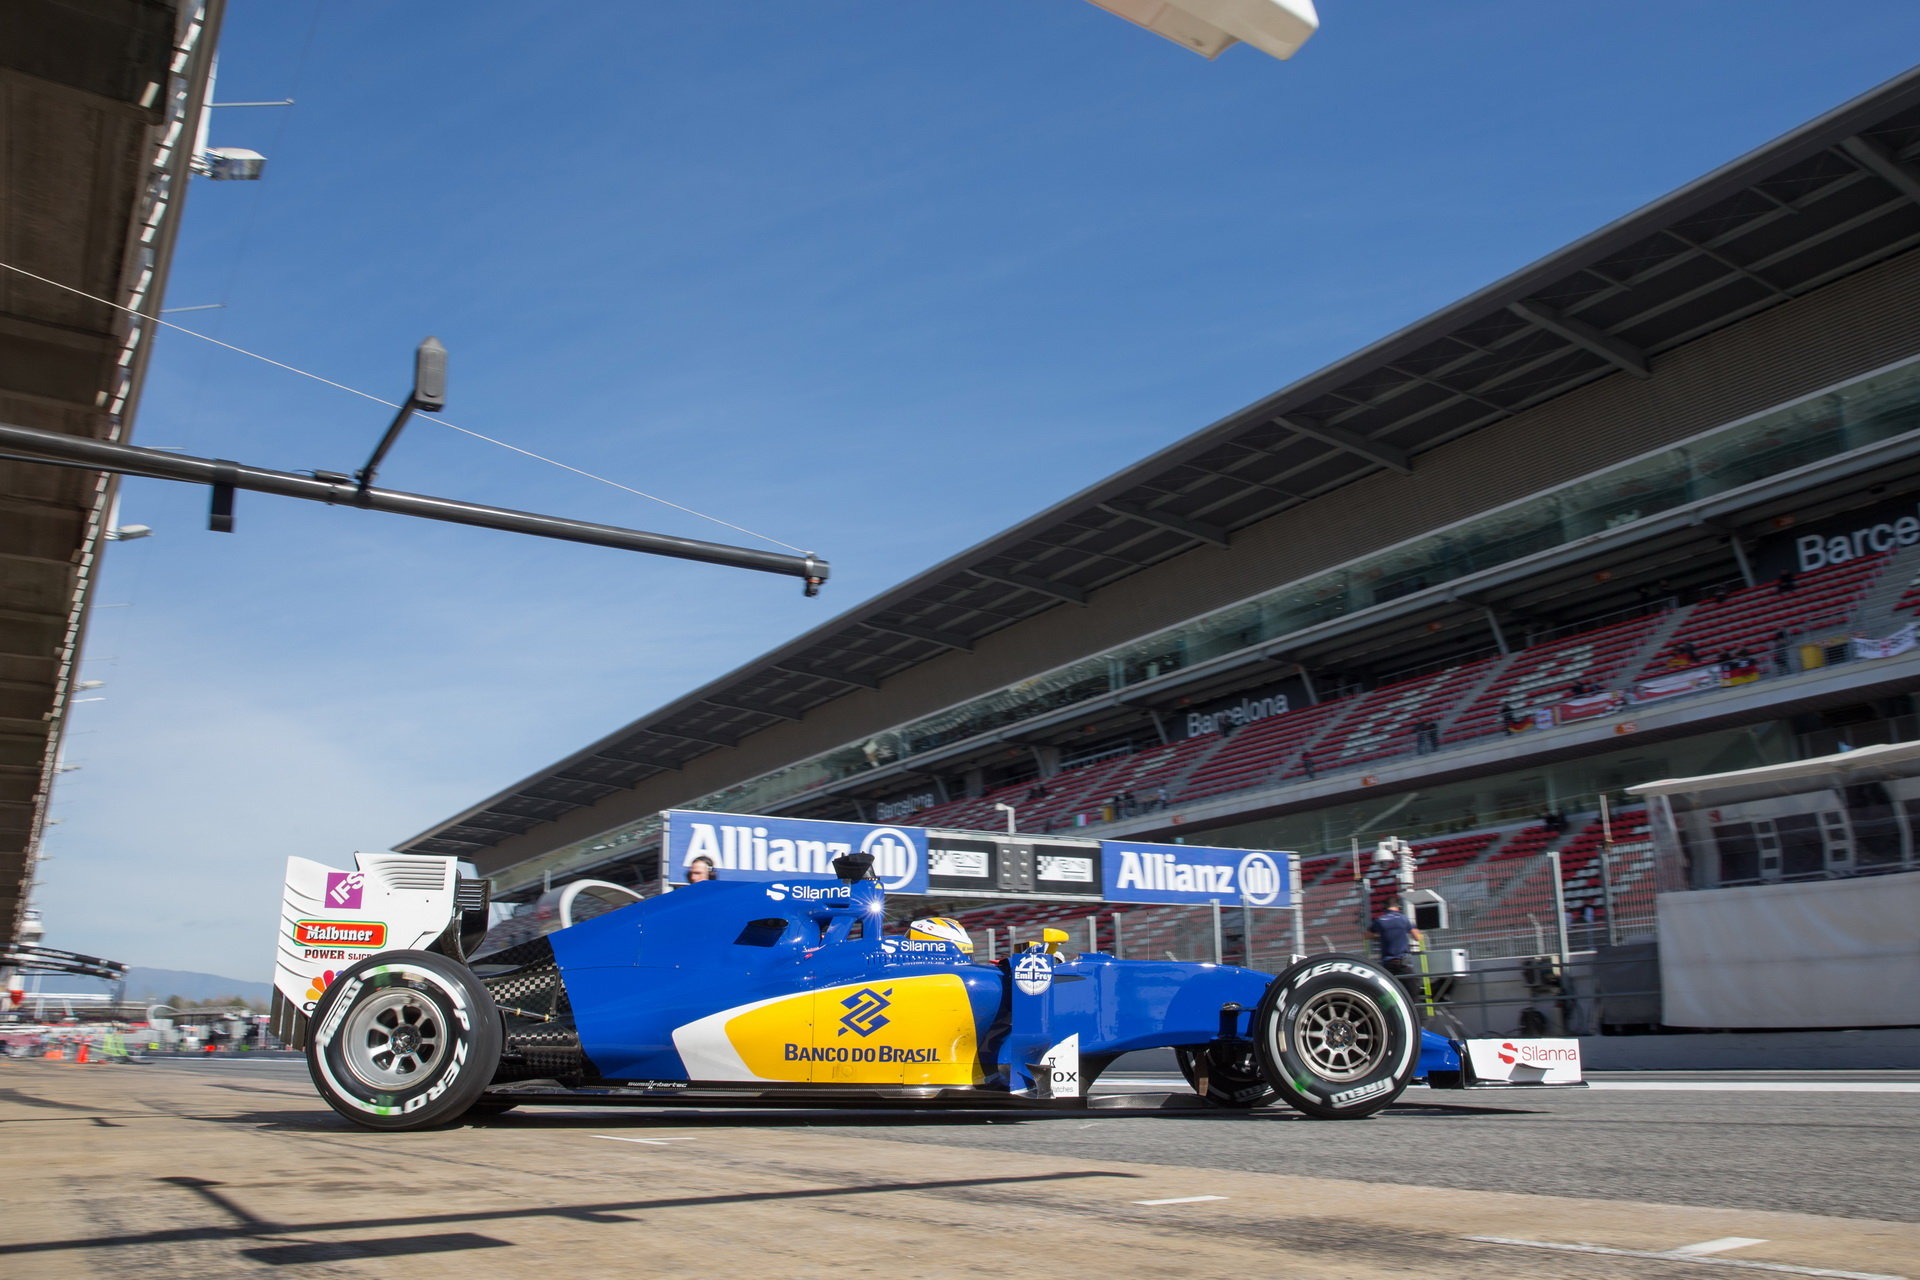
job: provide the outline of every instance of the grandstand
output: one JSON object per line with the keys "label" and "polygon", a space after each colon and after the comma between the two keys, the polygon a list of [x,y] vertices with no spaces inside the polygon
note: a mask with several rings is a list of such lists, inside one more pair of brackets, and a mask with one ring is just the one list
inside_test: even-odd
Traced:
{"label": "grandstand", "polygon": [[[1655,891],[1674,886],[1626,789],[1647,780],[1744,768],[1919,735],[1920,648],[1900,638],[1920,607],[1920,200],[1920,70],[1884,85],[1488,287],[1166,448],[401,843],[400,849],[474,859],[507,901],[532,897],[550,877],[586,873],[647,889],[661,882],[658,811],[678,807],[981,830],[1017,829],[1298,851],[1309,946],[1354,948],[1372,888],[1354,875],[1354,852],[1391,833],[1415,841],[1422,878],[1451,896],[1457,934],[1483,956],[1533,955],[1561,922],[1584,944],[1624,946],[1649,933]],[[1184,909],[943,901],[1000,945],[1049,924],[1120,947],[1129,955],[1204,954],[1216,946],[1210,914]],[[1290,913],[1226,911],[1218,926],[1222,955],[1272,957],[1293,946]],[[1920,867],[1920,813],[1900,812],[1888,868]],[[1601,800],[1617,806],[1602,875]]]}

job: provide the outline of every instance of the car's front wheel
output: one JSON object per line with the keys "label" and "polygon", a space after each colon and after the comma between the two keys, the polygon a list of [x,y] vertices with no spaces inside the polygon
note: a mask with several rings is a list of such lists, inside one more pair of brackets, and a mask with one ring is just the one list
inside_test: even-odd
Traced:
{"label": "car's front wheel", "polygon": [[1272,982],[1256,1011],[1252,1028],[1264,1078],[1289,1106],[1320,1119],[1356,1119],[1370,1116],[1393,1102],[1412,1080],[1418,1065],[1419,1033],[1411,1004],[1401,983],[1379,966],[1350,955],[1323,955],[1296,963]]}
{"label": "car's front wheel", "polygon": [[444,956],[424,951],[395,951],[372,957],[349,968],[328,988],[314,1010],[306,1054],[314,1085],[332,1108],[357,1124],[380,1130],[416,1129],[448,1122],[466,1113],[478,1100],[495,1072],[503,1044],[500,1018],[490,994],[466,966]]}

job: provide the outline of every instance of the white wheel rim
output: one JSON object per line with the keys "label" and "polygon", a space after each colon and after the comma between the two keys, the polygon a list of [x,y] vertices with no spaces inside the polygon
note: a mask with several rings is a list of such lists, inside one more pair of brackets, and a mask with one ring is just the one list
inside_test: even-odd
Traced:
{"label": "white wheel rim", "polygon": [[442,1059],[446,1027],[439,1009],[420,993],[409,989],[385,989],[365,1000],[349,1014],[341,1036],[347,1065],[353,1074],[370,1087],[384,1091],[402,1090],[425,1080]]}
{"label": "white wheel rim", "polygon": [[1295,1018],[1293,1041],[1312,1073],[1330,1082],[1347,1082],[1371,1074],[1386,1061],[1388,1050],[1388,1021],[1379,1004],[1362,991],[1340,988],[1322,992],[1308,1000]]}

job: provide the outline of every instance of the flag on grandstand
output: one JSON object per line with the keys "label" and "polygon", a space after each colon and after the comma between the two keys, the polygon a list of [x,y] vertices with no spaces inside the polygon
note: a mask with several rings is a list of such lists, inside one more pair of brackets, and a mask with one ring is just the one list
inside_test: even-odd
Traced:
{"label": "flag on grandstand", "polygon": [[1625,700],[1623,695],[1617,691],[1608,691],[1602,693],[1587,695],[1569,699],[1559,704],[1555,710],[1558,722],[1567,723],[1608,714],[1622,706]]}
{"label": "flag on grandstand", "polygon": [[1634,686],[1631,693],[1632,700],[1637,704],[1719,687],[1723,674],[1721,666],[1713,664],[1643,681]]}
{"label": "flag on grandstand", "polygon": [[1893,657],[1913,650],[1920,642],[1917,630],[1920,625],[1911,622],[1890,635],[1880,638],[1854,637],[1852,641],[1855,659],[1872,659]]}

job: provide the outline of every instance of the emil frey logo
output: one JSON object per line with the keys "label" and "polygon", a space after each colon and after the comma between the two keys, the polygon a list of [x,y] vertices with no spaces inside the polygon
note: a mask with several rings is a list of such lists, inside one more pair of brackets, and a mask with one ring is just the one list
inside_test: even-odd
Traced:
{"label": "emil frey logo", "polygon": [[886,992],[877,992],[870,988],[865,988],[840,1003],[850,1011],[840,1021],[842,1028],[839,1034],[844,1035],[850,1029],[865,1038],[889,1023],[890,1019],[884,1016],[884,1012],[890,1005],[891,988]]}
{"label": "emil frey logo", "polygon": [[1053,965],[1050,957],[1045,952],[1028,952],[1016,959],[1013,966],[1013,975],[1016,986],[1024,993],[1033,996],[1043,995],[1050,987],[1053,975]]}
{"label": "emil frey logo", "polygon": [[327,908],[345,910],[361,910],[365,875],[361,871],[350,872],[330,872],[327,876],[324,901]]}

